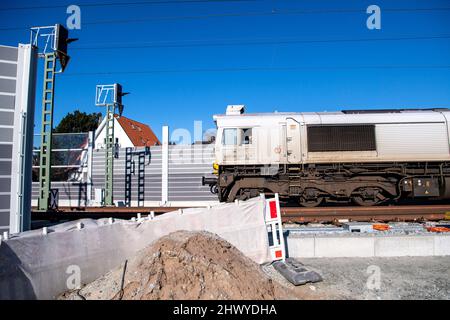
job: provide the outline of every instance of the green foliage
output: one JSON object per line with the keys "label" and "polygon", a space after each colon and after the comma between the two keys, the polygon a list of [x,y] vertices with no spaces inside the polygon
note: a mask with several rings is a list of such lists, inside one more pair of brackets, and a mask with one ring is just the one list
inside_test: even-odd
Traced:
{"label": "green foliage", "polygon": [[83,132],[94,131],[98,127],[100,116],[101,118],[101,113],[94,113],[88,114],[77,110],[72,113],[68,113],[60,122],[55,128],[53,132],[58,133],[78,133]]}

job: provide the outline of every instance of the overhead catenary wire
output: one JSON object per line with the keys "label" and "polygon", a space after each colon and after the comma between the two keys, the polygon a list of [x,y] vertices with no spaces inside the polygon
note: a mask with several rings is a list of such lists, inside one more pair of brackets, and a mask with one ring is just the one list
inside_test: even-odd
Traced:
{"label": "overhead catenary wire", "polygon": [[[207,4],[216,3],[221,3],[232,2],[236,3],[243,2],[258,2],[263,0],[152,0],[150,1],[135,1],[101,2],[81,3],[75,4],[81,7],[100,7],[123,6],[150,5],[159,5],[182,4],[186,4],[209,3]],[[11,7],[0,8],[0,11],[30,10],[47,9],[51,9],[66,8],[74,3],[66,3],[68,4],[54,5],[41,5],[33,6]]]}
{"label": "overhead catenary wire", "polygon": [[[287,9],[283,10],[275,9],[265,11],[240,12],[228,13],[219,13],[199,15],[181,16],[161,16],[141,18],[104,20],[90,21],[83,22],[83,25],[123,24],[151,22],[163,21],[192,20],[216,18],[248,17],[268,16],[291,15],[323,14],[335,14],[358,13],[366,13],[365,9]],[[420,12],[429,12],[450,11],[450,7],[435,7],[433,8],[383,8],[383,12],[397,12],[401,13]],[[23,30],[28,28],[31,26],[18,26],[14,27],[6,27],[0,28],[0,31],[8,31]],[[248,1],[258,1],[256,0],[245,0]]]}
{"label": "overhead catenary wire", "polygon": [[450,35],[428,35],[426,36],[405,36],[374,38],[319,39],[310,39],[288,38],[280,39],[270,38],[248,39],[228,39],[206,40],[194,40],[172,41],[161,41],[137,43],[120,43],[116,44],[106,43],[109,45],[86,46],[74,47],[70,50],[103,50],[126,49],[164,48],[178,47],[197,47],[232,46],[265,45],[277,45],[327,43],[358,42],[397,41],[420,40],[429,40],[450,39]]}
{"label": "overhead catenary wire", "polygon": [[[153,0],[149,1],[127,1],[105,2],[81,3],[75,4],[80,7],[100,7],[123,6],[156,5],[188,4],[215,3],[236,3],[259,2],[267,2],[271,5],[270,0]],[[309,14],[326,13],[342,13],[361,12],[365,12],[366,8],[356,9],[351,9],[347,8],[341,9],[336,9],[302,9],[294,11],[297,13]],[[66,8],[74,3],[65,3],[67,4],[53,5],[39,5],[33,6],[11,7],[6,7],[0,8],[0,11],[30,10],[47,9],[53,9]],[[398,11],[408,12],[421,11],[426,11],[449,10],[450,8],[448,7],[418,8],[407,7],[405,8],[383,8],[383,11],[393,12]]]}
{"label": "overhead catenary wire", "polygon": [[199,73],[222,72],[272,72],[270,71],[279,72],[307,70],[353,70],[376,69],[440,69],[450,69],[450,65],[377,65],[362,65],[360,66],[297,66],[275,67],[236,67],[214,68],[203,68],[181,69],[165,69],[143,70],[129,70],[115,71],[79,72],[73,73],[67,72],[62,75],[67,76],[96,76],[103,75],[136,74],[140,74],[177,73]]}
{"label": "overhead catenary wire", "polygon": [[[364,13],[366,13],[365,9],[286,9],[282,10],[278,9],[272,9],[268,11],[235,12],[233,13],[220,13],[199,15],[181,16],[166,16],[142,18],[125,19],[103,20],[86,22],[87,25],[104,24],[116,24],[135,23],[168,20],[191,20],[202,19],[217,18],[238,17],[265,16],[288,15],[326,14]],[[383,12],[419,12],[442,11],[450,11],[450,7],[436,7],[434,8],[383,8]]]}

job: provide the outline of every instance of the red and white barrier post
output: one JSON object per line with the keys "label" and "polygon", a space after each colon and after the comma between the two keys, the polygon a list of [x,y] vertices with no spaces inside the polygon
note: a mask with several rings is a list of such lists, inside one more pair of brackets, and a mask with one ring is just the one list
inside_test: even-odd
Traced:
{"label": "red and white barrier post", "polygon": [[269,248],[271,255],[273,261],[281,260],[284,261],[286,257],[285,250],[285,246],[281,218],[281,213],[279,201],[279,196],[277,192],[274,198],[265,199],[265,220],[268,232],[271,232],[272,238],[272,245],[269,245]]}

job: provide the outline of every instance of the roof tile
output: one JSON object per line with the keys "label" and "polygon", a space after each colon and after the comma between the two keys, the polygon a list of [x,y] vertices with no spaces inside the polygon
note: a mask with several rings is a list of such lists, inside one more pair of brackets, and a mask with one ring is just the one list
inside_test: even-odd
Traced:
{"label": "roof tile", "polygon": [[149,126],[144,124],[122,116],[120,117],[116,114],[115,116],[129,138],[135,147],[147,146],[162,145],[158,139],[152,130]]}

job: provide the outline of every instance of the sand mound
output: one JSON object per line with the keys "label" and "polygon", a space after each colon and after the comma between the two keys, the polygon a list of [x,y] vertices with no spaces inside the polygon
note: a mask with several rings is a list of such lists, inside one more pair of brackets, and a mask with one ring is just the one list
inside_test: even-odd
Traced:
{"label": "sand mound", "polygon": [[216,235],[208,232],[196,232],[178,231],[162,238],[140,252],[136,256],[105,275],[75,292],[69,292],[62,295],[59,299],[130,299],[134,300],[147,299],[238,299],[275,299],[277,287],[268,277],[257,264],[245,256],[236,248]]}

